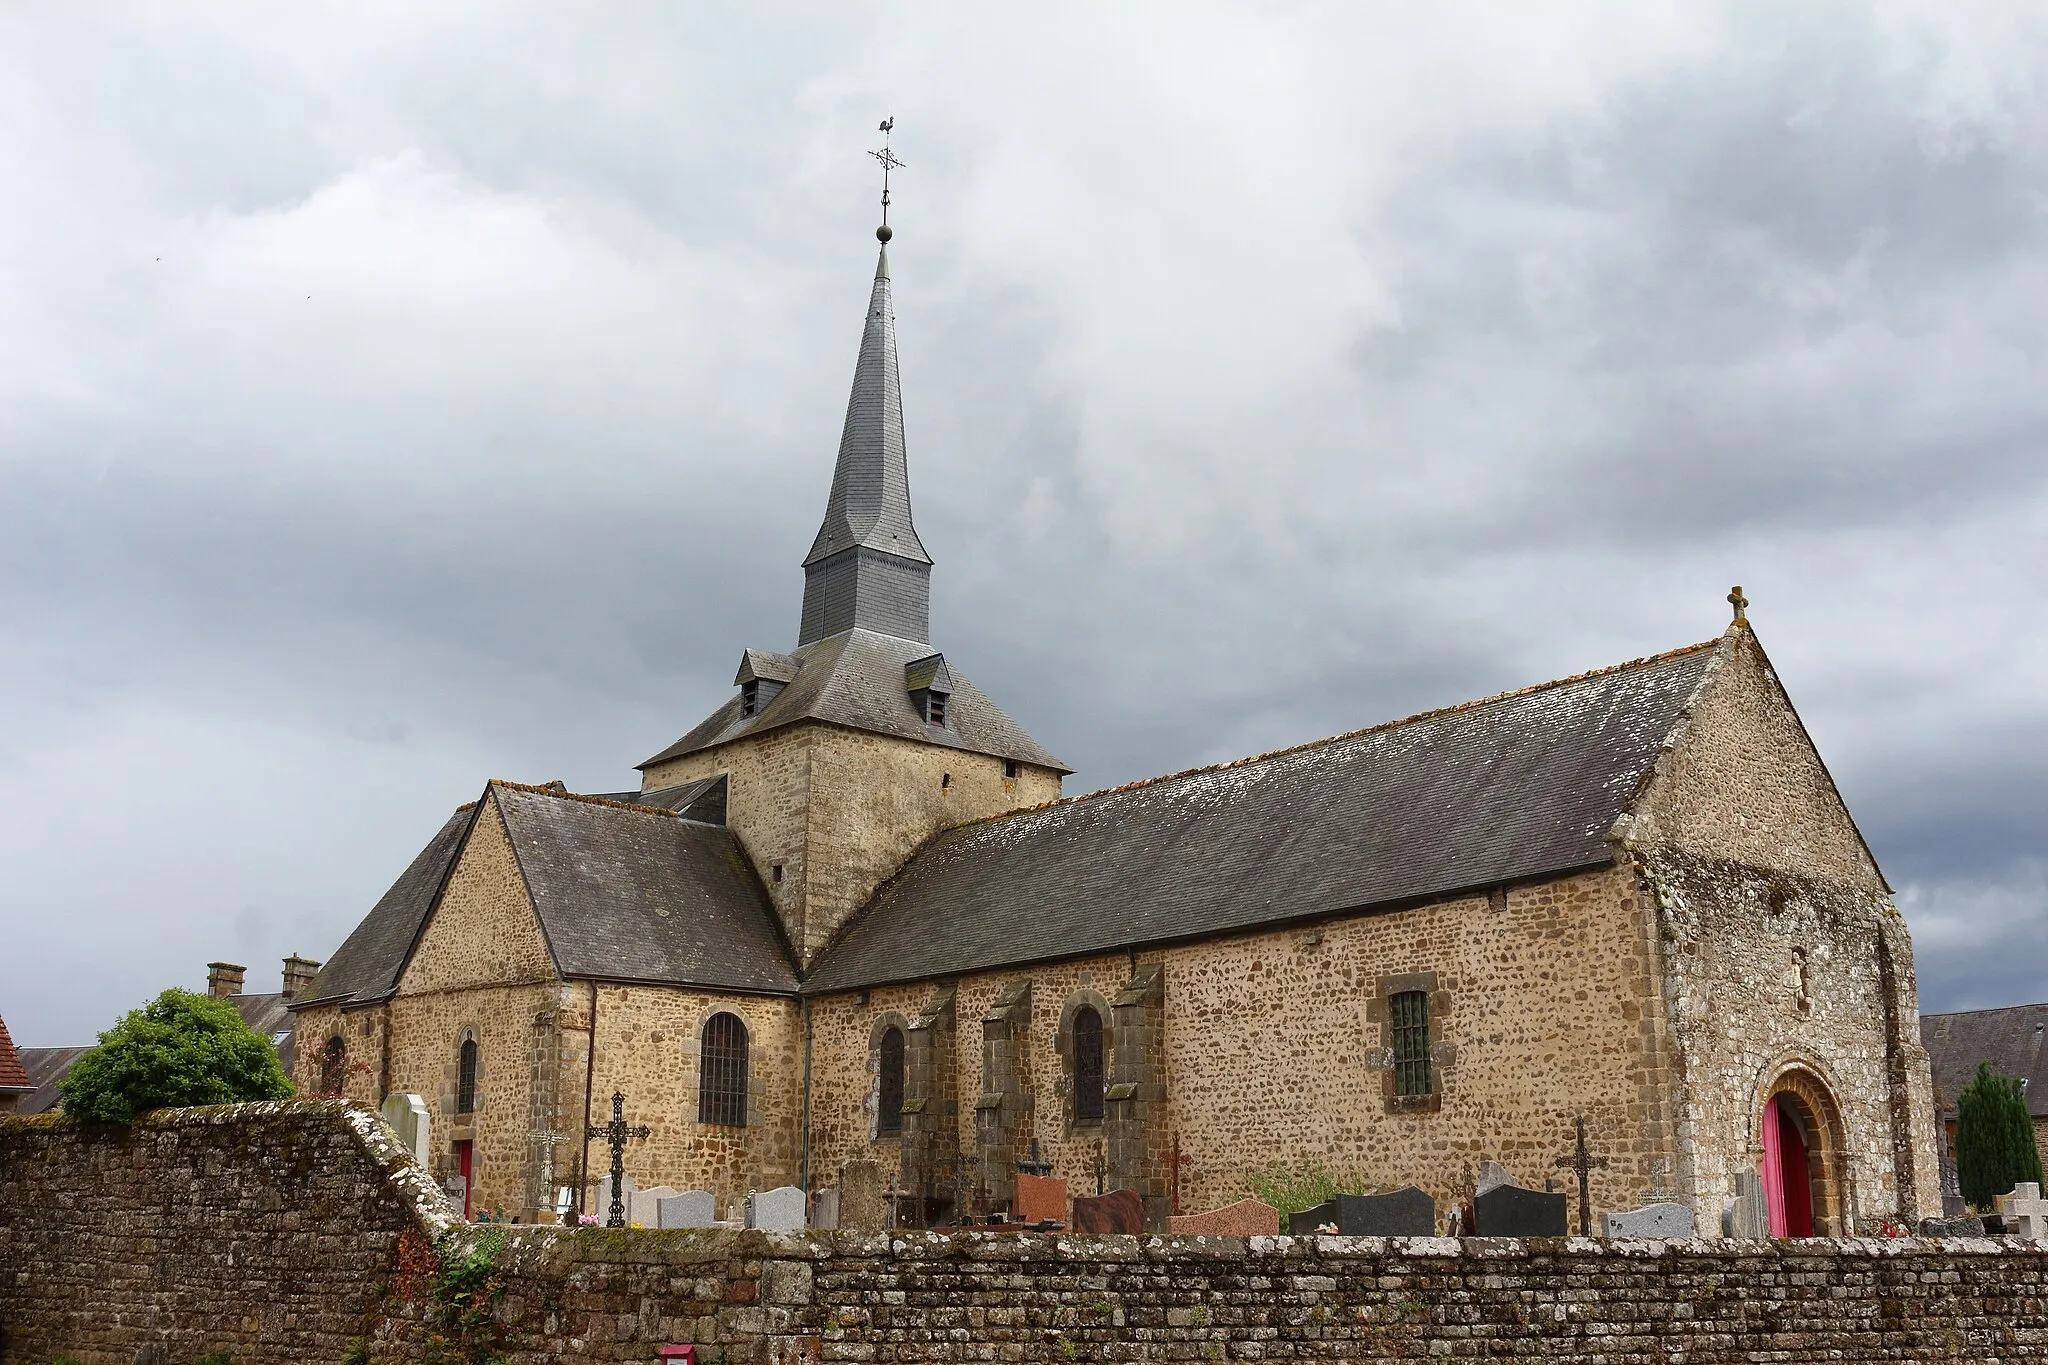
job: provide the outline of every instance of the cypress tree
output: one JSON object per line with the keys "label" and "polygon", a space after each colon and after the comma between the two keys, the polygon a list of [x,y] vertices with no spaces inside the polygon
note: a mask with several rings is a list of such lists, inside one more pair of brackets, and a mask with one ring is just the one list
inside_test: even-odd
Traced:
{"label": "cypress tree", "polygon": [[1957,1104],[1956,1163],[1962,1197],[1974,1208],[1989,1210],[1998,1196],[2011,1192],[2020,1182],[2042,1182],[2042,1169],[2023,1089],[2018,1079],[1993,1073],[1987,1063],[1981,1061],[1975,1076],[1959,1095]]}

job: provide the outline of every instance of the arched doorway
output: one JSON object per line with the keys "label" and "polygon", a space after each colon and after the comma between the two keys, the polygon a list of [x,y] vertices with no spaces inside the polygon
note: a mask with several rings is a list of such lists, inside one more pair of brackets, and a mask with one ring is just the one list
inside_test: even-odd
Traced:
{"label": "arched doorway", "polygon": [[1845,1143],[1838,1110],[1826,1085],[1810,1071],[1794,1067],[1774,1078],[1763,1101],[1759,1124],[1763,1183],[1771,1237],[1847,1236],[1850,1223],[1843,1163]]}

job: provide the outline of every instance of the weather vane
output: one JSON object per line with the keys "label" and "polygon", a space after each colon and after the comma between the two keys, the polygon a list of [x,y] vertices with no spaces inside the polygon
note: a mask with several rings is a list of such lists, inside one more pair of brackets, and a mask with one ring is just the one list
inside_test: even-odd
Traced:
{"label": "weather vane", "polygon": [[884,171],[884,182],[881,202],[882,208],[882,224],[877,230],[877,239],[887,244],[893,234],[888,224],[888,210],[891,202],[889,190],[890,171],[901,168],[906,164],[895,158],[888,142],[893,133],[894,121],[892,116],[882,121],[878,128],[885,134],[885,145],[883,149],[868,153],[881,164]]}

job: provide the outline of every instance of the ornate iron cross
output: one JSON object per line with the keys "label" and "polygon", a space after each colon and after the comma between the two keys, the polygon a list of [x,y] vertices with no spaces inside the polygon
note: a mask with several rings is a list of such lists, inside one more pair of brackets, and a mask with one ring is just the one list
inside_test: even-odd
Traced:
{"label": "ornate iron cross", "polygon": [[1557,1159],[1556,1166],[1560,1169],[1568,1169],[1574,1172],[1578,1183],[1579,1201],[1578,1220],[1580,1237],[1591,1237],[1589,1194],[1589,1176],[1594,1169],[1605,1169],[1609,1165],[1607,1158],[1591,1156],[1587,1145],[1585,1120],[1582,1115],[1576,1118],[1576,1141],[1573,1155]]}
{"label": "ornate iron cross", "polygon": [[888,212],[891,202],[889,187],[890,172],[896,169],[904,168],[905,164],[895,157],[889,143],[895,122],[893,116],[884,120],[878,127],[885,135],[884,149],[868,153],[880,163],[884,171],[884,183],[881,201],[882,213],[882,225],[881,240],[888,241]]}
{"label": "ornate iron cross", "polygon": [[625,1212],[622,1192],[623,1178],[623,1155],[628,1139],[646,1139],[652,1131],[648,1125],[627,1126],[623,1114],[623,1092],[616,1090],[612,1098],[613,1116],[609,1122],[602,1125],[592,1124],[587,1126],[586,1140],[604,1139],[608,1144],[611,1154],[611,1190],[607,1226],[613,1228],[625,1227]]}

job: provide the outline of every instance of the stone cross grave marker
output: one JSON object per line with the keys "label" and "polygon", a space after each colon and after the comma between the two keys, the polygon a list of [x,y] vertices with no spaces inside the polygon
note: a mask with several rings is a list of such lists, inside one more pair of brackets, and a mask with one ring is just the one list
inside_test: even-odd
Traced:
{"label": "stone cross grave marker", "polygon": [[656,1213],[656,1225],[660,1228],[695,1228],[716,1226],[716,1201],[711,1191],[694,1190],[662,1197],[658,1202]]}
{"label": "stone cross grave marker", "polygon": [[401,1144],[423,1169],[429,1168],[431,1157],[431,1116],[423,1097],[409,1093],[392,1093],[386,1097],[381,1108],[381,1116]]}
{"label": "stone cross grave marker", "polygon": [[1695,1232],[1694,1213],[1688,1205],[1674,1202],[1656,1202],[1642,1208],[1616,1213],[1603,1213],[1603,1235],[1608,1238],[1690,1238]]}
{"label": "stone cross grave marker", "polygon": [[623,1115],[623,1091],[615,1091],[613,1098],[613,1116],[607,1124],[587,1126],[586,1141],[601,1139],[607,1142],[611,1153],[611,1171],[608,1188],[608,1213],[606,1227],[617,1228],[625,1227],[625,1208],[623,1155],[628,1139],[646,1139],[652,1131],[647,1125],[627,1125]]}
{"label": "stone cross grave marker", "polygon": [[1998,1210],[2006,1222],[2008,1231],[2026,1239],[2037,1241],[2048,1241],[2048,1200],[2043,1200],[2039,1183],[2025,1182],[2017,1185],[2013,1192],[1998,1197]]}
{"label": "stone cross grave marker", "polygon": [[783,1186],[753,1194],[751,1201],[752,1217],[749,1225],[759,1230],[774,1232],[803,1232],[806,1226],[806,1196],[803,1190],[794,1186]]}

